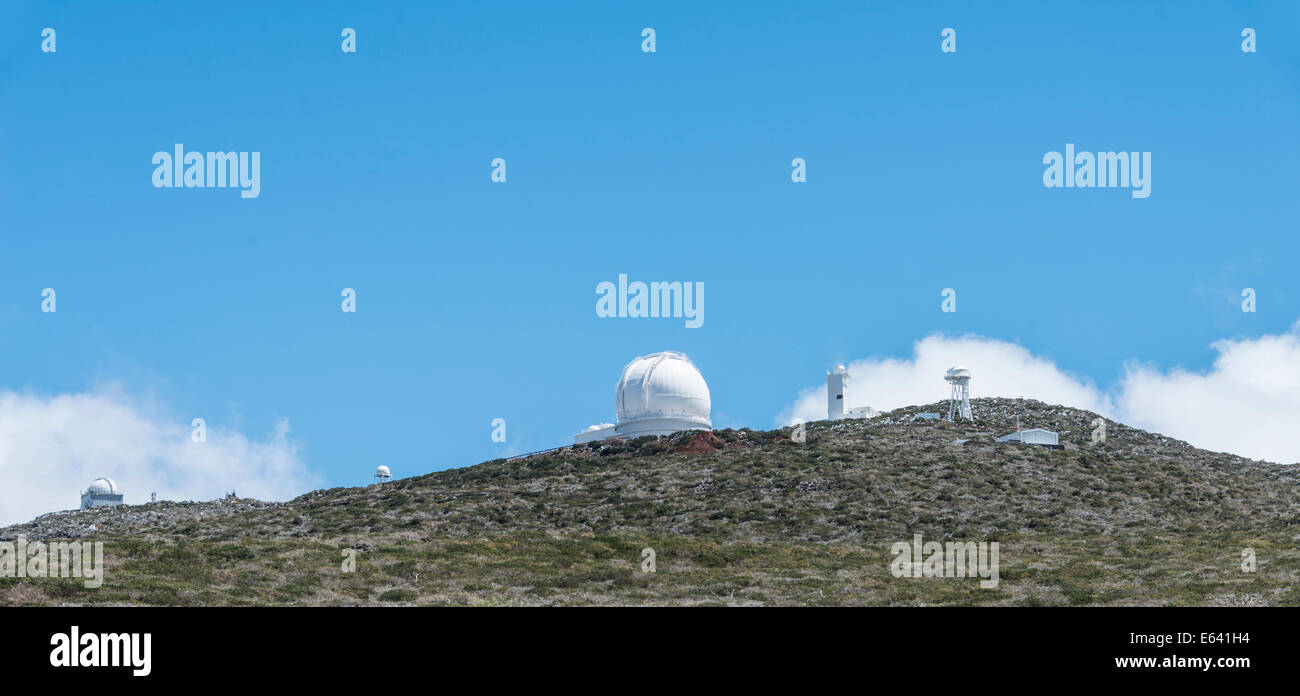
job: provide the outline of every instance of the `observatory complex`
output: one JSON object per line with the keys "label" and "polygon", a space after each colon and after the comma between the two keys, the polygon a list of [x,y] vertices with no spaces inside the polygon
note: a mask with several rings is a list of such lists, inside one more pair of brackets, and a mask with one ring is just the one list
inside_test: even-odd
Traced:
{"label": "observatory complex", "polygon": [[855,419],[871,418],[877,416],[879,412],[868,406],[852,408],[846,408],[847,390],[847,383],[851,376],[846,370],[844,365],[839,365],[835,370],[827,372],[827,378],[828,420]]}
{"label": "observatory complex", "polygon": [[116,483],[110,478],[101,477],[93,480],[85,491],[81,492],[81,509],[122,505],[123,497]]}
{"label": "observatory complex", "polygon": [[635,358],[625,366],[616,389],[616,423],[600,423],[574,435],[574,445],[613,438],[633,438],[645,435],[663,436],[686,430],[711,430],[711,402],[707,384],[699,371],[685,354],[677,352],[660,352]]}

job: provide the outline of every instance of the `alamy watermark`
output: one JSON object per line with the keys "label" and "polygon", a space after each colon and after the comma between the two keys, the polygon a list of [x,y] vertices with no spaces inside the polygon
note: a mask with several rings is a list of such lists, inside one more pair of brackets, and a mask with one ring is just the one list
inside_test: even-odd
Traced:
{"label": "alamy watermark", "polygon": [[257,198],[260,194],[260,152],[205,152],[193,151],[185,152],[183,144],[174,144],[174,152],[158,151],[153,155],[152,162],[156,167],[151,178],[154,188],[241,188],[240,197],[247,199]]}
{"label": "alamy watermark", "polygon": [[49,641],[52,648],[49,659],[50,665],[54,667],[108,668],[123,667],[131,668],[133,676],[148,676],[151,672],[151,633],[81,633],[79,626],[73,625],[67,633],[54,633]]}
{"label": "alamy watermark", "polygon": [[942,42],[941,43],[941,52],[946,53],[957,53],[957,34],[954,28],[948,27],[941,31]]}
{"label": "alamy watermark", "polygon": [[1043,175],[1043,185],[1048,188],[1101,188],[1112,187],[1131,188],[1131,198],[1145,199],[1150,195],[1152,182],[1151,152],[1075,152],[1074,143],[1067,143],[1064,154],[1053,150],[1045,153],[1042,163],[1048,166]]}
{"label": "alamy watermark", "polygon": [[937,541],[923,542],[922,534],[916,533],[912,542],[897,542],[891,546],[891,553],[895,556],[889,567],[894,577],[935,578],[980,577],[979,586],[984,589],[995,589],[999,583],[999,542],[949,542],[945,544]]}
{"label": "alamy watermark", "polygon": [[640,281],[628,282],[627,275],[619,273],[617,285],[607,280],[597,284],[596,315],[602,318],[685,318],[685,328],[698,328],[704,324],[704,282],[658,281],[647,283]]}
{"label": "alamy watermark", "polygon": [[96,589],[102,586],[104,574],[103,555],[103,542],[29,542],[21,536],[15,541],[0,542],[0,578],[82,578],[87,589]]}
{"label": "alamy watermark", "polygon": [[1241,559],[1242,557],[1241,568],[1242,572],[1247,573],[1254,573],[1257,569],[1257,564],[1256,553],[1254,549],[1249,547],[1241,550]]}
{"label": "alamy watermark", "polygon": [[1097,417],[1090,423],[1093,427],[1091,435],[1091,443],[1096,444],[1105,443],[1106,439],[1106,423],[1103,418]]}

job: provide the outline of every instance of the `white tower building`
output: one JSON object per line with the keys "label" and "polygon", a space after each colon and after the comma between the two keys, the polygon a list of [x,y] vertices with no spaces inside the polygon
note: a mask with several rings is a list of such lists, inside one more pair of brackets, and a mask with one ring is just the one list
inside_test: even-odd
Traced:
{"label": "white tower building", "polygon": [[843,365],[838,365],[835,370],[827,372],[827,378],[828,420],[853,419],[869,419],[878,416],[879,412],[868,406],[854,407],[850,408],[846,404],[848,398],[847,389],[850,376]]}
{"label": "white tower building", "polygon": [[850,376],[843,365],[839,365],[834,371],[827,371],[827,378],[828,420],[839,420],[844,417],[846,388],[846,381]]}
{"label": "white tower building", "polygon": [[381,484],[387,483],[391,478],[391,472],[389,467],[385,465],[379,465],[376,470],[374,476],[375,481]]}
{"label": "white tower building", "polygon": [[948,417],[950,421],[962,419],[974,421],[969,400],[969,385],[971,378],[971,372],[963,366],[958,365],[951,368],[945,373],[945,380],[951,384],[951,397]]}
{"label": "white tower building", "polygon": [[699,371],[684,353],[660,352],[636,358],[625,366],[616,389],[616,424],[603,423],[593,426],[574,436],[574,443],[579,444],[616,437],[633,438],[645,435],[667,435],[686,430],[711,430],[711,401],[707,384]]}

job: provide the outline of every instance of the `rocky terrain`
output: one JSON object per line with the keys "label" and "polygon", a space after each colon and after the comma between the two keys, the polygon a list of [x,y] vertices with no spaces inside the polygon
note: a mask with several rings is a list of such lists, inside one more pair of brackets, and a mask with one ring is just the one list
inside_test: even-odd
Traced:
{"label": "rocky terrain", "polygon": [[[1300,604],[1300,478],[1294,467],[1199,450],[1185,443],[1106,420],[1104,442],[1092,442],[1096,414],[1027,400],[975,399],[976,424],[912,419],[919,412],[946,411],[942,403],[899,409],[869,420],[808,423],[805,443],[791,441],[792,431],[729,430],[577,446],[510,461],[500,460],[362,488],[315,491],[283,504],[240,499],[197,503],[159,503],[53,514],[0,530],[0,540],[103,540],[107,565],[103,587],[91,590],[71,579],[0,578],[0,604],[729,604],[1011,605]],[[999,587],[982,590],[972,578],[897,578],[890,572],[891,546],[919,534],[933,541],[1000,543]],[[1017,426],[1040,427],[1059,432],[1063,450],[994,441]],[[645,563],[653,549],[654,573]]]}

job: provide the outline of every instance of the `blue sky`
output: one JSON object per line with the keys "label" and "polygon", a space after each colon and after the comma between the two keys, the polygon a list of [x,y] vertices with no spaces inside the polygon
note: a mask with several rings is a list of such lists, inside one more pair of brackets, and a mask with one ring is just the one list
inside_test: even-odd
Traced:
{"label": "blue sky", "polygon": [[[766,427],[833,364],[876,356],[906,358],[925,335],[972,333],[1019,345],[1105,391],[1117,383],[1127,360],[1198,371],[1212,368],[1214,340],[1285,333],[1300,315],[1295,269],[1300,176],[1300,6],[1293,3],[721,3],[269,3],[7,2],[0,18],[0,389],[47,398],[117,385],[187,428],[192,416],[262,441],[285,419],[302,460],[323,485],[358,485],[381,463],[400,477],[563,444],[585,425],[613,418],[613,384],[632,356],[662,350],[686,351],[710,381],[715,426]],[[260,151],[261,196],[246,200],[230,189],[154,189],[151,156],[178,143],[194,150]],[[622,273],[634,280],[704,281],[707,321],[697,330],[676,319],[598,319],[594,287]],[[1042,156],[1069,143],[1081,150],[1152,152],[1152,196],[1135,200],[1123,189],[1045,189]],[[1240,312],[1241,288],[1257,289],[1258,312]],[[940,312],[941,289],[958,290],[958,312]],[[791,158],[806,158],[808,182],[791,183]],[[357,313],[340,312],[340,290],[357,289]],[[1242,27],[1257,30],[1258,53],[1240,51]],[[57,30],[57,53],[41,53],[41,28]],[[506,158],[508,182],[490,182],[492,158]],[[958,31],[957,53],[940,52],[942,28]],[[506,418],[508,443],[492,443],[490,421]],[[340,51],[342,28],[357,29],[357,53]],[[57,289],[57,313],[39,311],[44,287]],[[656,29],[656,53],[641,52],[641,28]]]}

